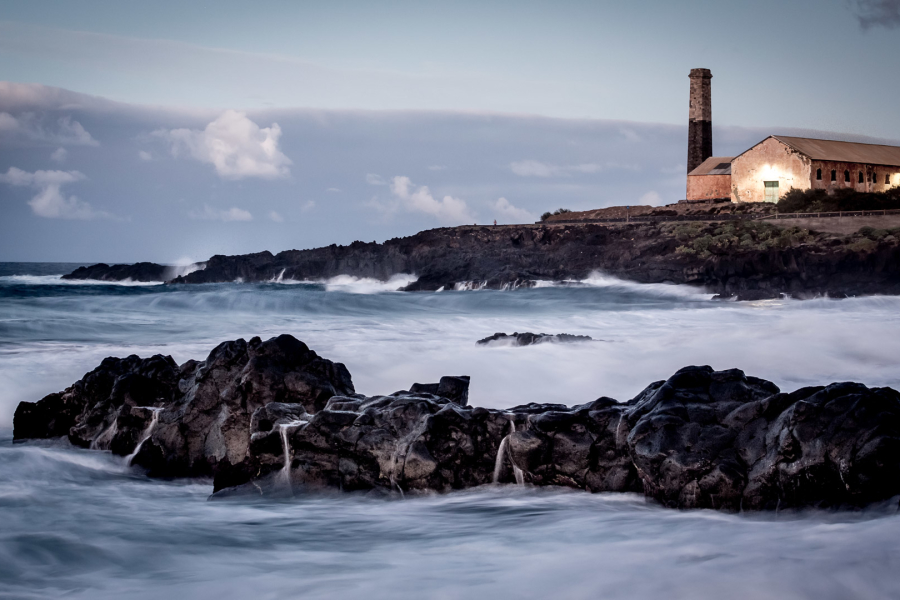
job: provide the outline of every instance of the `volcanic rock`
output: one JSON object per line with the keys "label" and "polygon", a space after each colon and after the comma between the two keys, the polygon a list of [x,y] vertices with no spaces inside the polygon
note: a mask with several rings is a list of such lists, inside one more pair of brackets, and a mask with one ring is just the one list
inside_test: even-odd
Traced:
{"label": "volcanic rock", "polygon": [[566,343],[592,341],[592,338],[588,336],[567,334],[552,334],[524,332],[522,333],[514,332],[513,334],[497,333],[477,341],[477,344],[484,345],[500,345],[523,346],[549,342],[557,342]]}
{"label": "volcanic rock", "polygon": [[109,358],[71,387],[35,403],[22,402],[15,412],[15,440],[67,436],[72,443],[125,455],[156,477],[214,475],[214,492],[290,493],[316,489],[364,490],[403,494],[453,490],[494,483],[565,486],[594,492],[637,491],[666,506],[734,511],[813,506],[862,506],[900,495],[900,394],[891,388],[870,388],[858,383],[838,383],[783,393],[773,384],[736,370],[716,371],[707,366],[684,367],[667,380],[653,383],[626,404],[606,397],[576,406],[535,402],[502,410],[468,406],[468,377],[445,377],[437,384],[419,384],[384,397],[356,394],[346,367],[322,358],[294,337],[283,335],[264,342],[257,338],[220,343],[205,361],[176,365],[169,356]]}

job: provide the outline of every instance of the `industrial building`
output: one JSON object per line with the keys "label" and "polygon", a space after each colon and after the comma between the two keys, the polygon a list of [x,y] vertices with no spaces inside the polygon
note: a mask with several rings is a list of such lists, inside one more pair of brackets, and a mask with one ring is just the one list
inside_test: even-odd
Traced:
{"label": "industrial building", "polygon": [[790,189],[822,189],[828,192],[845,189],[869,192],[886,190],[900,185],[900,147],[893,146],[775,135],[768,137],[736,157],[712,157],[711,97],[711,74],[708,69],[693,69],[690,74],[691,82],[688,152],[687,202],[729,201],[738,202],[775,202]]}

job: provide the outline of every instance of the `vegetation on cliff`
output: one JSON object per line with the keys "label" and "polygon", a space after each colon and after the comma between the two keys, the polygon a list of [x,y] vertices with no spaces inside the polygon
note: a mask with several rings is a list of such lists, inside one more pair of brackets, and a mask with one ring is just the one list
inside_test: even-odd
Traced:
{"label": "vegetation on cliff", "polygon": [[881,192],[861,192],[851,189],[836,190],[830,195],[826,190],[818,189],[803,190],[791,189],[777,203],[778,211],[782,213],[813,212],[863,211],[878,210],[889,210],[900,209],[900,188],[894,188]]}

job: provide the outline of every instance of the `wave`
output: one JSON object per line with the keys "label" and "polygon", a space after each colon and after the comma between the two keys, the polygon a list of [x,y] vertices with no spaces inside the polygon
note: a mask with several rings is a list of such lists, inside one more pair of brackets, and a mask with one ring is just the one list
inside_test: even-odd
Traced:
{"label": "wave", "polygon": [[538,280],[534,282],[534,288],[568,287],[581,287],[604,288],[619,291],[634,292],[642,294],[663,297],[693,300],[710,300],[715,295],[701,288],[684,284],[650,283],[641,283],[622,279],[597,271],[592,271],[585,279],[577,280],[564,280],[560,281]]}
{"label": "wave", "polygon": [[345,275],[336,276],[319,283],[324,284],[325,290],[331,292],[335,291],[356,294],[373,294],[398,291],[402,288],[416,281],[418,276],[410,274],[396,274],[386,281],[370,278],[362,278]]}
{"label": "wave", "polygon": [[133,281],[129,279],[119,281],[112,281],[85,279],[86,280],[71,280],[63,279],[61,275],[13,275],[0,277],[0,284],[17,285],[63,285],[80,286],[91,285],[114,286],[158,286],[164,283],[160,281],[147,282]]}

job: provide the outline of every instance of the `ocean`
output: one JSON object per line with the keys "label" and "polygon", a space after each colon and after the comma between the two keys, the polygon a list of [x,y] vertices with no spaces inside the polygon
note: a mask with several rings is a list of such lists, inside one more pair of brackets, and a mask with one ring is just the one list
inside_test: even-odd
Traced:
{"label": "ocean", "polygon": [[[118,457],[57,442],[12,444],[12,418],[16,405],[65,388],[108,356],[170,354],[179,362],[202,358],[222,340],[291,333],[327,359],[346,363],[358,392],[373,395],[409,388],[413,382],[435,382],[443,375],[471,375],[470,404],[498,408],[531,402],[581,403],[606,395],[626,402],[647,385],[693,363],[735,369],[775,382],[782,390],[846,380],[900,389],[900,297],[724,302],[691,287],[635,284],[594,273],[589,279],[507,291],[479,290],[407,293],[393,291],[413,276],[383,282],[342,277],[327,281],[179,286],[62,281],[75,264],[0,263],[0,598],[550,598],[900,598],[900,521],[896,500],[858,512],[808,510],[759,514],[667,510],[632,494],[591,494],[564,489],[492,486],[443,495],[387,500],[351,494],[316,493],[285,500],[238,498],[210,501],[211,481],[153,481]],[[519,331],[589,335],[593,342],[516,347],[478,346],[475,341],[494,333]]]}

